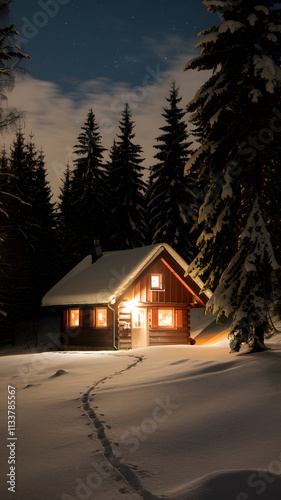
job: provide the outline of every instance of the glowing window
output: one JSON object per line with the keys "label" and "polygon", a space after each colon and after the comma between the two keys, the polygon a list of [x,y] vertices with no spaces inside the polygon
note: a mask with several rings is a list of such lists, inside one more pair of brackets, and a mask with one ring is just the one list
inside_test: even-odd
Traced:
{"label": "glowing window", "polygon": [[96,327],[98,328],[107,326],[107,308],[97,308],[96,311]]}
{"label": "glowing window", "polygon": [[155,274],[151,275],[151,289],[157,290],[161,290],[162,288],[162,275],[158,274]]}
{"label": "glowing window", "polygon": [[145,328],[145,311],[141,309],[134,309],[133,312],[133,328]]}
{"label": "glowing window", "polygon": [[75,327],[80,326],[80,313],[79,309],[70,309],[69,314],[69,326],[71,327]]}
{"label": "glowing window", "polygon": [[161,327],[173,327],[174,325],[174,310],[172,309],[158,309],[158,326]]}

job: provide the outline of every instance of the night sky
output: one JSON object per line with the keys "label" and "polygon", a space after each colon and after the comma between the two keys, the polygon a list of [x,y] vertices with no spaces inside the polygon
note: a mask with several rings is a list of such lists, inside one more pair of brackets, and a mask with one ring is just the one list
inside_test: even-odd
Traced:
{"label": "night sky", "polygon": [[[147,168],[153,160],[153,145],[163,123],[161,113],[173,78],[179,84],[183,108],[208,76],[197,72],[185,73],[181,70],[186,62],[198,52],[195,48],[198,32],[218,22],[218,16],[210,14],[200,0],[122,0],[118,2],[110,0],[27,0],[13,0],[10,12],[10,20],[20,32],[19,42],[32,59],[24,63],[27,74],[25,79],[19,81],[9,99],[9,103],[27,111],[23,127],[27,138],[32,129],[36,145],[44,149],[53,189],[56,195],[66,162],[73,160],[72,149],[88,111],[92,107],[102,131],[104,145],[109,149],[117,131],[121,111],[126,101],[130,103],[136,125],[136,140],[143,148]],[[8,136],[4,141],[9,144]]]}

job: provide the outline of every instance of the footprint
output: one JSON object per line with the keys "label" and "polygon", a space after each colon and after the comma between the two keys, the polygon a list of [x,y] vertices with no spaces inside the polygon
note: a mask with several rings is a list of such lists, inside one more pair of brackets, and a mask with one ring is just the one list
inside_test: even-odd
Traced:
{"label": "footprint", "polygon": [[179,360],[175,362],[169,364],[172,365],[176,365],[184,363],[190,360],[188,359],[182,359],[184,360]]}
{"label": "footprint", "polygon": [[22,389],[27,389],[28,388],[38,386],[42,384],[37,383],[39,384],[28,384]]}
{"label": "footprint", "polygon": [[65,370],[61,369],[59,369],[55,374],[50,377],[51,378],[57,377],[63,375],[67,373]]}
{"label": "footprint", "polygon": [[127,493],[127,489],[123,487],[119,489],[119,492],[122,494],[126,494]]}

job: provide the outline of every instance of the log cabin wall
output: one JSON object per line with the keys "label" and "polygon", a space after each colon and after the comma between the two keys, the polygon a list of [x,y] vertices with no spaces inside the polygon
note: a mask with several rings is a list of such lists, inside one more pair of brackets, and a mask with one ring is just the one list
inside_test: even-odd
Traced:
{"label": "log cabin wall", "polygon": [[118,308],[118,327],[117,325],[118,331],[118,349],[130,349],[131,347],[131,329],[129,328],[129,324],[131,327],[131,314],[128,310],[125,305],[120,305]]}
{"label": "log cabin wall", "polygon": [[[148,313],[149,325],[149,346],[164,345],[179,345],[183,344],[185,345],[190,343],[190,309],[186,306],[181,306],[175,307],[175,304],[166,304],[165,308],[170,306],[171,309],[174,309],[174,316],[175,326],[172,328],[154,327],[152,321],[153,314],[156,310],[158,313],[158,308],[151,308]],[[180,310],[182,320],[180,325],[177,325],[177,314]]]}
{"label": "log cabin wall", "polygon": [[[107,326],[99,328],[95,326],[91,326],[91,311],[96,308],[93,306],[83,306],[74,306],[64,310],[62,342],[65,347],[70,346],[76,346],[88,348],[90,347],[97,350],[104,349],[113,349],[113,312],[107,306],[95,306],[108,309],[107,310]],[[81,326],[75,327],[69,327],[67,317],[67,312],[71,309],[79,309],[80,313],[80,322]]]}

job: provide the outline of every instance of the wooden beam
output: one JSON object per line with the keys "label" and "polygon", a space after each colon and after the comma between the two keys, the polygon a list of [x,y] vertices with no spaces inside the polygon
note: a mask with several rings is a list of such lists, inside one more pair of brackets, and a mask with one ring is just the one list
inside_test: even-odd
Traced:
{"label": "wooden beam", "polygon": [[175,276],[185,287],[193,296],[195,296],[198,303],[202,304],[203,307],[205,307],[205,305],[203,301],[199,297],[199,296],[194,293],[194,292],[187,284],[174,270],[165,260],[166,259],[161,258],[161,260],[164,264]]}

